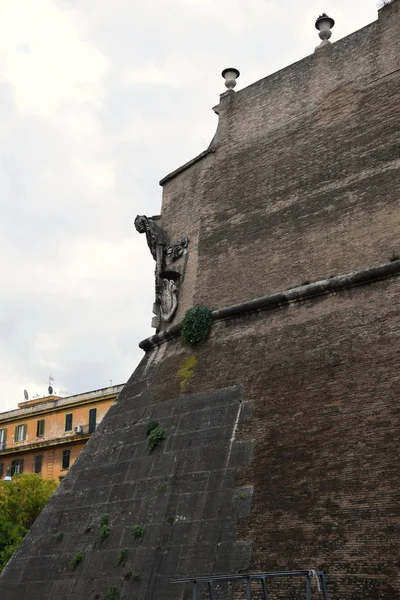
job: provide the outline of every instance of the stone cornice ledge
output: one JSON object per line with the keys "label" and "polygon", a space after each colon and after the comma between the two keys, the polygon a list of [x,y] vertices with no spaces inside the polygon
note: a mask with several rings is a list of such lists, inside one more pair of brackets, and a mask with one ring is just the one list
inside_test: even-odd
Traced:
{"label": "stone cornice ledge", "polygon": [[212,153],[216,150],[209,148],[202,152],[198,155],[186,163],[167,175],[159,181],[159,185],[162,186],[169,181],[190,167],[194,164],[198,162],[211,153]]}
{"label": "stone cornice ledge", "polygon": [[[237,317],[247,313],[264,310],[270,310],[306,300],[313,297],[328,295],[338,291],[392,277],[400,274],[400,259],[388,263],[319,281],[245,302],[214,310],[212,316],[214,321]],[[145,351],[149,350],[175,338],[180,334],[181,325],[177,324],[163,332],[145,339],[139,343],[139,347]]]}

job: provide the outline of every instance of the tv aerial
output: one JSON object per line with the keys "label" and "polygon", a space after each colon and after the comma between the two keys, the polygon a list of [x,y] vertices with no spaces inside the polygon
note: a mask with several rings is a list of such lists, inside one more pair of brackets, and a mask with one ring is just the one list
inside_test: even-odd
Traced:
{"label": "tv aerial", "polygon": [[53,381],[54,383],[54,379],[50,373],[48,380],[48,391],[49,395],[52,395],[53,393],[53,388],[51,384],[52,384]]}

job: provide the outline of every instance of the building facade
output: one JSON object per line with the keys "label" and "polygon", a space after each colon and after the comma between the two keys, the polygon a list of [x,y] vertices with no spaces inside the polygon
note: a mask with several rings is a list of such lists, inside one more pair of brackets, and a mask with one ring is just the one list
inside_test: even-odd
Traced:
{"label": "building facade", "polygon": [[65,397],[53,395],[19,403],[18,409],[0,413],[0,477],[22,473],[36,473],[47,479],[62,480],[118,395],[123,386],[117,385],[81,394]]}
{"label": "building facade", "polygon": [[[162,217],[138,216],[135,222],[156,263],[154,320],[158,333],[139,344],[146,353],[80,456],[0,576],[0,596],[12,600],[93,600],[101,598],[168,600],[207,597],[212,588],[170,585],[171,579],[261,572],[326,571],[330,600],[400,600],[398,557],[398,424],[400,340],[400,0],[393,0],[380,10],[376,21],[333,44],[325,43],[307,57],[236,92],[232,88],[220,95],[217,132],[207,150],[163,179]],[[313,592],[295,579],[268,582],[273,600],[322,598],[315,580]],[[250,577],[247,588],[214,587],[217,600],[250,597]],[[181,334],[188,330],[208,334],[200,345],[186,343]],[[78,552],[85,555],[71,576],[71,561]],[[203,304],[202,312],[190,310]]]}

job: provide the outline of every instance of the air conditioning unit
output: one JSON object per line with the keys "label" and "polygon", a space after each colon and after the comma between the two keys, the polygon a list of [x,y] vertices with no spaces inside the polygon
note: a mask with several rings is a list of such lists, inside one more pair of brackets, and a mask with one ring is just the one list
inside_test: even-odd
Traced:
{"label": "air conditioning unit", "polygon": [[74,432],[75,434],[80,433],[84,432],[83,431],[83,426],[81,425],[79,425],[74,427]]}

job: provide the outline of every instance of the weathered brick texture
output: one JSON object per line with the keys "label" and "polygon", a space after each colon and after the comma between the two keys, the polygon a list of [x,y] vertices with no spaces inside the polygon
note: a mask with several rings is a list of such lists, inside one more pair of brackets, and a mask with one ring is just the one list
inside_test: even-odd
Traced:
{"label": "weathered brick texture", "polygon": [[[400,268],[358,285],[307,298],[299,293],[296,300],[214,322],[209,340],[195,349],[184,347],[177,336],[151,347],[69,473],[0,578],[0,598],[14,600],[104,600],[107,590],[116,588],[118,600],[190,598],[191,590],[167,584],[172,577],[233,572],[308,569],[326,569],[331,600],[400,600],[397,545],[398,441],[400,338]],[[378,22],[245,89],[221,96],[218,130],[208,153],[164,182],[162,224],[172,239],[190,236],[188,260],[175,324],[196,301],[217,309],[327,277],[372,267],[400,255],[400,85],[400,0],[381,9]],[[271,600],[304,599],[304,586],[274,582]],[[165,428],[166,440],[149,455],[145,431],[150,417]],[[99,522],[108,513],[111,533],[103,542],[99,538]],[[86,559],[74,570],[69,566],[74,553],[84,550]],[[239,591],[221,587],[218,598],[238,597]],[[143,540],[131,536],[134,524],[144,525]],[[129,549],[125,565],[116,565],[120,548]]]}
{"label": "weathered brick texture", "polygon": [[172,236],[188,235],[200,240],[191,246],[189,262],[176,323],[193,303],[200,302],[216,308],[268,294],[312,280],[319,279],[384,262],[395,252],[399,252],[400,204],[400,66],[399,5],[397,1],[382,10],[379,21],[242,90],[222,95],[219,107],[219,127],[208,156],[164,184],[163,223]]}

